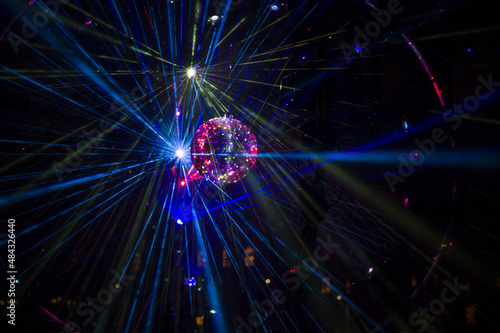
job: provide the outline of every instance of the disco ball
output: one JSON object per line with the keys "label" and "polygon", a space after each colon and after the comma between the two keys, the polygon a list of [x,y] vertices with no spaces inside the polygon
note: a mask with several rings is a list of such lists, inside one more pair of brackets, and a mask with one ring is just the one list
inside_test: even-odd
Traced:
{"label": "disco ball", "polygon": [[192,143],[192,160],[195,168],[201,175],[215,182],[223,183],[226,182],[235,182],[244,177],[253,166],[256,160],[257,147],[255,137],[243,123],[230,117],[218,117],[210,120],[199,127],[195,133]]}

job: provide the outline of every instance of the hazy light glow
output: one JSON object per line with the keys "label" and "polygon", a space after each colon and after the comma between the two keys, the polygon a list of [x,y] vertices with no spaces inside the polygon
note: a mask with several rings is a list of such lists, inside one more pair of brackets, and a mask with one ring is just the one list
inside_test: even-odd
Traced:
{"label": "hazy light glow", "polygon": [[185,156],[185,152],[184,149],[180,148],[176,150],[176,157],[181,158],[183,158]]}
{"label": "hazy light glow", "polygon": [[196,281],[194,277],[192,277],[186,280],[186,284],[190,287],[194,286],[196,285]]}
{"label": "hazy light glow", "polygon": [[196,70],[194,68],[190,68],[189,70],[188,68],[187,74],[188,78],[193,78],[196,74]]}

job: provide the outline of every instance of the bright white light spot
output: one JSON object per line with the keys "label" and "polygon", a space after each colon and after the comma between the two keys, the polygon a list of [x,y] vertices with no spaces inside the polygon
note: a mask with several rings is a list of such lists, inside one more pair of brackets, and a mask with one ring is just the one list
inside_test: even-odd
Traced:
{"label": "bright white light spot", "polygon": [[373,268],[371,266],[368,270],[368,274],[372,273],[373,272]]}
{"label": "bright white light spot", "polygon": [[210,310],[211,315],[212,314],[216,314],[218,312],[215,310]]}
{"label": "bright white light spot", "polygon": [[175,155],[176,153],[176,157],[181,158],[183,158],[185,155],[185,151],[183,149],[179,148],[178,150],[177,148]]}
{"label": "bright white light spot", "polygon": [[183,223],[181,219],[177,219],[176,223],[180,225],[184,224]]}
{"label": "bright white light spot", "polygon": [[196,72],[194,68],[190,68],[189,70],[188,68],[187,75],[190,79],[191,78],[195,76]]}
{"label": "bright white light spot", "polygon": [[216,15],[214,15],[209,19],[213,22],[217,22],[219,19],[220,18]]}

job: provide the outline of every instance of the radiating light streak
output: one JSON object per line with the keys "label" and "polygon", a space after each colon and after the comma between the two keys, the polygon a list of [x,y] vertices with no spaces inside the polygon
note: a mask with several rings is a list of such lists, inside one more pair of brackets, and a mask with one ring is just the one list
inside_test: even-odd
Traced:
{"label": "radiating light streak", "polygon": [[[425,221],[412,216],[405,213],[402,207],[393,203],[387,198],[365,184],[351,175],[346,170],[342,170],[333,164],[326,165],[327,170],[338,177],[342,177],[344,184],[363,200],[369,201],[372,205],[376,207],[381,211],[387,213],[387,217],[391,226],[402,227],[408,232],[418,236],[419,235],[429,243],[432,242],[439,242],[440,239],[435,238],[441,235],[435,235],[428,231],[433,229],[425,226],[427,223]],[[408,246],[427,261],[428,256],[420,249],[413,244],[409,243]],[[396,237],[401,239],[404,243],[408,243],[401,235],[391,228],[386,229]],[[402,221],[404,221],[405,225],[401,225]]]}
{"label": "radiating light streak", "polygon": [[[253,57],[258,57],[273,53],[279,52],[282,51],[311,45],[312,43],[313,42],[324,38],[328,36],[331,36],[345,32],[347,30],[336,30],[338,31],[333,31],[325,34],[307,39],[302,40],[299,42],[295,42],[288,44],[283,45],[278,48],[274,49],[273,50],[255,54]],[[331,70],[331,67],[327,68]]]}
{"label": "radiating light streak", "polygon": [[427,73],[434,87],[440,101],[442,107],[443,105],[443,108],[445,104],[442,97],[440,88],[439,88],[431,71],[430,68],[424,58],[418,50],[414,43],[413,43],[406,34],[407,33],[403,33],[402,36],[408,44],[419,60]]}
{"label": "radiating light streak", "polygon": [[[158,288],[161,272],[161,268],[163,263],[163,259],[165,254],[165,248],[167,237],[166,238],[167,232],[167,227],[165,227],[161,245],[160,250],[160,255],[157,264],[156,271],[154,279],[154,283],[150,299],[148,313],[146,320],[145,330],[149,332],[152,323],[152,319],[155,307],[156,300],[156,296],[158,292],[159,286]],[[160,214],[159,220],[162,221],[163,214],[166,206],[167,200],[163,201],[163,207]],[[167,221],[170,216],[169,212],[165,215],[167,215]],[[161,228],[157,228],[157,231]],[[156,238],[156,232],[155,235]]]}
{"label": "radiating light streak", "polygon": [[[204,266],[204,270],[205,276],[208,281],[208,285],[207,289],[209,302],[210,302],[211,308],[219,310],[221,309],[220,302],[215,286],[213,276],[211,271],[210,264],[207,262]],[[208,258],[204,238],[202,235],[199,222],[195,214],[193,219],[196,241],[198,246],[198,250],[202,252],[202,257]],[[217,316],[215,318],[217,330],[222,332],[227,330],[226,329],[224,321],[221,317]]]}
{"label": "radiating light streak", "polygon": [[[61,246],[78,233],[88,226],[93,222],[101,215],[125,198],[125,196],[120,197],[122,198],[118,198],[118,200],[114,203],[110,205],[103,211],[98,215],[85,224],[80,228],[72,233],[71,236],[66,237],[66,239],[61,242],[56,246],[55,246],[54,250]],[[130,188],[137,183],[140,179],[137,180],[137,181],[129,185],[115,194],[114,194],[107,199],[95,206],[93,209],[96,209],[102,206],[112,199],[118,196],[127,190],[131,192]],[[87,211],[87,212],[78,217],[77,219],[79,219],[84,216],[90,213],[90,211]],[[69,223],[67,226],[71,224],[73,223]]]}
{"label": "radiating light streak", "polygon": [[[29,271],[36,266],[50,255],[61,245],[68,240],[71,236],[70,237],[66,239],[62,242],[60,243],[51,250],[46,252],[41,258],[37,260],[27,267],[25,269],[23,274],[24,274]],[[87,222],[84,226],[79,229],[79,231],[86,227],[92,222],[97,219],[97,217],[113,207],[115,205],[125,198],[123,195],[121,198],[120,198],[112,204],[96,217],[91,220],[92,221]],[[112,199],[110,198],[109,198],[102,203],[98,205],[100,206],[107,202],[108,201]],[[136,185],[137,181],[136,182],[131,184],[124,189],[127,189],[133,185]],[[79,217],[79,218],[84,216],[88,214],[90,212],[87,212]],[[47,236],[49,237],[44,237],[47,239],[56,233],[52,233],[54,234]],[[69,226],[71,223],[66,225],[63,229]],[[97,207],[93,208],[96,209]],[[125,190],[120,190],[123,191]]]}
{"label": "radiating light streak", "polygon": [[[141,276],[135,295],[134,296],[130,312],[132,315],[135,311],[141,290],[143,286],[147,271],[143,269]],[[139,245],[140,241],[144,235],[147,226],[148,226],[154,211],[154,208],[148,219],[143,228],[141,234],[138,239],[133,250],[132,250],[125,268],[123,272],[122,277],[128,266],[129,266],[132,259],[132,255],[135,254]],[[145,267],[147,267],[151,260],[154,246],[150,246],[150,248],[147,256],[146,263]],[[134,316],[130,315],[127,322],[125,326],[125,332],[129,332],[130,328],[131,321]],[[161,228],[157,227],[155,232],[153,240],[154,245],[157,236]],[[162,213],[163,213],[165,205],[166,200],[163,205]],[[167,217],[168,219],[169,214],[168,212]]]}
{"label": "radiating light streak", "polygon": [[414,38],[415,41],[425,41],[432,40],[441,39],[459,36],[468,36],[474,34],[482,33],[486,32],[497,31],[500,29],[500,26],[487,26],[489,27],[484,27],[473,29],[464,30],[445,33],[426,36],[422,36]]}
{"label": "radiating light streak", "polygon": [[[274,52],[288,51],[291,47],[283,45],[278,49],[270,50],[262,49],[265,44],[259,44],[259,52],[253,55],[253,59],[244,64],[244,60],[228,69],[216,70],[221,68],[225,61],[221,61],[221,50],[217,51],[215,48],[220,47],[222,42],[232,35],[236,30],[226,34],[222,26],[220,30],[224,36],[218,36],[219,30],[203,35],[203,22],[197,26],[196,40],[192,47],[187,42],[186,33],[177,29],[179,18],[174,15],[175,12],[173,8],[169,14],[160,11],[159,3],[154,3],[155,9],[148,3],[145,8],[147,18],[140,7],[140,12],[132,14],[139,18],[142,25],[134,26],[135,23],[128,22],[128,16],[120,7],[119,12],[113,14],[117,22],[116,26],[126,25],[130,31],[134,31],[133,42],[131,35],[127,35],[117,29],[109,30],[112,26],[106,27],[107,31],[84,31],[86,37],[91,36],[104,45],[104,53],[102,57],[87,52],[87,56],[96,59],[103,59],[110,60],[111,67],[117,65],[124,66],[123,74],[119,78],[117,73],[113,71],[97,74],[89,72],[81,72],[81,79],[73,76],[68,78],[69,82],[65,82],[64,78],[55,72],[52,79],[62,79],[55,84],[46,84],[46,88],[59,92],[66,96],[71,96],[66,92],[80,85],[85,92],[85,98],[91,97],[97,100],[85,104],[86,108],[75,106],[65,100],[64,107],[71,106],[67,109],[83,114],[88,112],[85,118],[90,120],[94,115],[107,120],[112,124],[116,124],[114,116],[106,117],[98,114],[106,107],[106,99],[110,93],[106,91],[100,91],[94,88],[94,81],[86,77],[95,75],[102,81],[107,83],[114,92],[119,94],[126,91],[116,80],[124,78],[128,75],[132,78],[126,82],[132,81],[139,82],[141,71],[128,67],[131,62],[139,63],[144,70],[148,61],[161,58],[162,64],[167,63],[168,67],[162,66],[163,76],[169,78],[169,85],[163,89],[169,93],[161,95],[158,91],[150,92],[150,83],[147,87],[140,86],[145,96],[138,101],[134,101],[133,107],[127,105],[127,108],[137,109],[141,118],[131,117],[131,121],[122,114],[122,121],[128,121],[124,124],[120,124],[120,135],[130,135],[133,144],[127,153],[135,158],[137,152],[144,159],[162,158],[162,162],[156,162],[158,168],[162,168],[164,164],[168,161],[167,152],[179,136],[184,143],[188,143],[195,126],[200,120],[222,112],[239,112],[245,116],[249,115],[248,120],[257,131],[263,128],[262,143],[269,146],[269,155],[261,155],[261,162],[264,169],[277,171],[272,173],[264,173],[260,170],[254,170],[256,177],[255,182],[260,186],[258,191],[250,192],[248,186],[249,178],[240,184],[236,184],[230,189],[222,188],[220,200],[216,199],[219,188],[202,180],[193,182],[186,189],[193,192],[192,205],[199,205],[192,213],[202,223],[206,221],[206,226],[210,227],[209,215],[213,219],[214,229],[219,226],[220,220],[224,223],[220,228],[233,227],[236,231],[235,235],[241,242],[232,243],[227,229],[218,230],[223,237],[228,241],[225,246],[235,262],[232,266],[237,267],[236,263],[243,258],[244,254],[241,250],[247,236],[251,239],[266,242],[259,250],[268,253],[269,239],[258,227],[273,229],[273,223],[261,220],[258,225],[252,225],[245,214],[241,214],[243,208],[246,214],[257,216],[258,210],[253,208],[252,200],[256,199],[275,204],[279,213],[283,212],[285,216],[284,221],[294,227],[293,218],[299,215],[294,204],[296,197],[296,185],[293,173],[295,169],[290,161],[297,159],[306,160],[307,152],[298,153],[293,155],[289,154],[286,140],[277,136],[276,124],[273,120],[278,117],[276,113],[270,120],[267,114],[268,110],[272,113],[280,111],[280,108],[273,103],[263,104],[271,101],[271,91],[278,87],[272,84],[278,73],[283,73],[291,69],[288,64],[282,64],[270,69],[274,75],[268,80],[260,80],[266,85],[260,85],[253,90],[245,91],[243,83],[253,71],[262,69],[257,65],[263,65],[262,70],[268,70],[263,66],[270,66],[273,59],[257,61],[255,57],[264,54],[270,54]],[[201,69],[202,79],[198,76],[196,81],[188,85],[181,85],[178,79],[182,76],[181,72],[182,68],[179,57],[180,49],[189,50],[193,58],[196,50],[195,46],[198,47],[197,59],[203,58],[211,60]],[[365,228],[355,225],[352,230],[356,230],[352,234],[355,241],[359,241],[363,244],[371,245],[369,241],[361,240],[363,237],[374,240],[378,240],[377,236],[382,237],[383,231],[376,232],[371,226],[384,227],[384,220],[379,217],[390,217],[391,213],[374,210],[366,210],[366,214],[373,214],[374,220],[366,221]],[[387,156],[388,160],[401,152],[372,152],[366,151],[371,144],[379,144],[383,140],[376,142],[369,142],[356,152],[351,152],[353,156],[359,154],[359,161],[363,158],[369,159],[369,154],[394,154]],[[107,167],[124,163],[142,164],[136,159],[132,162],[122,157],[121,161],[97,165],[93,165],[90,169],[84,166],[74,169],[87,173],[94,173],[99,171],[99,167]],[[127,307],[129,323],[133,323],[139,331],[143,326],[143,315],[147,310],[141,313],[136,307],[131,310]],[[183,19],[182,24],[184,28],[195,22],[191,17],[196,16],[192,11],[195,7],[196,1],[185,2],[186,7],[183,11]],[[155,306],[162,306],[160,298],[144,292],[144,284],[141,283],[142,289],[137,291],[137,297],[145,297],[151,305],[155,302]],[[120,154],[127,145],[122,145],[114,152],[104,147],[96,152],[98,156],[114,158],[113,154]],[[255,37],[269,38],[262,29],[255,33],[246,34],[245,42],[235,40],[235,44],[245,47],[246,40],[250,41]],[[182,112],[179,123],[167,119],[181,100],[183,104]],[[256,22],[263,22],[261,28],[268,29],[272,25],[277,26],[275,22],[265,26],[269,21],[265,19],[264,6],[260,2],[259,20],[255,19]],[[155,44],[143,28],[148,26],[148,22],[152,28],[157,45],[156,50],[147,48],[147,44]],[[207,251],[211,251],[211,245],[215,245],[219,240],[216,235],[215,240],[207,239],[206,229],[200,231],[208,249]],[[347,209],[345,210],[336,210],[339,214],[338,220],[343,221],[343,217],[352,212],[353,218],[359,215]],[[213,41],[209,54],[207,54],[205,47],[201,48],[201,40],[206,39],[208,44],[211,37]],[[173,189],[169,188],[164,196],[170,199],[168,206],[169,212],[173,205]],[[127,179],[127,175],[115,174],[110,177],[99,179],[108,181],[114,178],[121,180]],[[287,312],[279,318],[283,324],[290,319],[290,324],[295,325]],[[62,70],[62,67],[44,58],[45,66],[57,68]],[[354,203],[342,201],[348,207],[365,206],[362,201]],[[39,74],[27,71],[24,74],[34,80],[38,80]],[[155,132],[143,125],[143,121],[156,124]],[[189,166],[181,168],[180,174],[190,175]],[[46,147],[44,146],[35,152],[41,156],[45,156]],[[149,251],[159,248],[158,236]],[[397,233],[401,234],[407,229],[400,224],[397,229]],[[167,142],[158,143],[158,132],[165,138]],[[164,260],[168,262],[170,251],[164,248],[165,254]],[[276,253],[271,252],[273,258],[269,258],[269,264],[272,260],[279,261]],[[263,271],[259,271],[249,277],[258,279]],[[158,108],[153,112],[150,108],[149,99]],[[219,52],[217,63],[213,64],[215,57],[207,57]],[[51,101],[61,103],[61,96],[55,96]],[[69,42],[73,38],[79,41],[70,33],[65,41]],[[162,124],[152,118],[162,118],[167,120]],[[293,47],[304,45],[304,41],[298,41]],[[50,145],[50,141],[42,137],[40,141]],[[14,75],[7,73],[14,81],[20,81]],[[169,261],[166,274],[170,274],[171,266]],[[247,59],[247,51],[237,55],[243,55],[243,59]],[[245,70],[234,69],[236,65],[245,68]],[[178,186],[178,180],[174,180],[172,187]],[[104,15],[106,14],[101,4],[97,2]],[[148,190],[148,195],[156,195],[157,193]],[[239,228],[233,226],[234,220],[238,222]],[[246,292],[250,300],[253,296],[251,292]],[[152,265],[158,264],[151,259],[148,263]],[[207,1],[204,9],[206,13],[209,6]],[[103,196],[95,196],[95,201],[100,200]],[[169,35],[175,42],[168,43]],[[387,139],[398,139],[398,134]],[[78,53],[71,53],[77,57],[82,50],[78,50]],[[364,197],[355,191],[351,191],[357,196]],[[63,66],[71,65],[71,62],[65,62]],[[29,82],[23,88],[31,88]],[[73,89],[70,93],[78,93],[77,89]],[[349,158],[350,154],[344,154],[343,158]],[[61,145],[61,141],[55,140],[54,143]],[[174,86],[170,85],[173,80],[177,82]],[[103,140],[98,143],[110,142],[110,140]],[[177,3],[171,7],[179,9]],[[164,38],[168,46],[161,43]],[[115,57],[107,56],[107,54],[119,55]],[[124,102],[132,96],[122,98]],[[78,195],[82,192],[71,192],[72,194]],[[355,243],[348,240],[348,242],[356,247]],[[145,281],[148,273],[144,270]],[[227,13],[228,8],[226,0],[225,9]],[[233,60],[234,57],[228,55],[227,58]],[[169,29],[165,27],[170,25],[174,29]],[[167,54],[163,60],[162,52]],[[225,90],[229,84],[232,89]],[[383,156],[379,156],[379,161],[383,160]],[[42,58],[41,53],[34,53]],[[50,98],[43,97],[45,102]],[[32,141],[36,139],[29,139],[23,141]],[[204,200],[203,204],[196,201]],[[162,18],[162,15],[172,15]],[[50,79],[42,76],[40,82],[45,78]],[[46,90],[38,91],[43,94]],[[72,139],[70,132],[67,136]],[[162,29],[166,31],[162,36]],[[166,101],[159,101],[164,97]],[[211,260],[215,260],[213,253]],[[264,267],[259,264],[258,269]],[[281,59],[287,60],[287,56]],[[268,265],[265,261],[262,265]],[[163,21],[169,19],[168,23]],[[280,18],[281,22],[286,21]],[[175,99],[170,96],[175,95]],[[43,176],[43,172],[38,175]],[[241,283],[246,283],[241,279]],[[319,292],[313,288],[314,292]],[[137,8],[138,4],[133,5]],[[275,158],[270,155],[274,154]],[[246,200],[251,203],[247,204]]]}
{"label": "radiating light streak", "polygon": [[[39,222],[33,226],[23,229],[18,235],[24,235],[39,228],[44,225],[55,220],[60,217],[73,210],[88,203],[92,200],[104,195],[108,192],[113,190],[122,184],[111,186],[111,187],[88,199],[82,201],[76,205],[72,206],[66,210],[62,210],[60,213],[56,214],[45,220]],[[85,190],[77,191],[72,194],[50,202],[19,214],[21,216],[37,210],[44,207],[55,204],[59,201],[63,201],[69,198],[85,192],[88,190],[86,188]],[[109,180],[90,187],[91,190],[101,186],[112,180]],[[30,248],[34,247],[44,242],[51,236],[55,234],[54,233],[39,242],[32,245]],[[136,177],[142,176],[139,174],[125,180],[123,183],[126,183],[133,180]],[[18,254],[21,256],[30,249],[28,249]],[[147,176],[144,174],[143,178]]]}
{"label": "radiating light streak", "polygon": [[[138,164],[129,166],[122,168],[89,176],[82,178],[48,186],[43,188],[31,190],[24,193],[18,194],[13,194],[6,196],[0,198],[0,207],[5,205],[24,200],[69,187],[81,184],[105,177],[114,175],[126,170],[129,170],[137,167],[142,164]],[[147,162],[145,164],[154,163],[159,160],[155,160]]]}
{"label": "radiating light streak", "polygon": [[221,43],[233,33],[236,29],[240,27],[240,26],[246,19],[247,18],[242,18],[225,36],[221,39],[219,41],[215,47],[215,48],[219,47]]}
{"label": "radiating light streak", "polygon": [[[342,234],[336,232],[332,229],[324,225],[321,225],[321,228],[325,229],[345,239],[352,244],[354,244],[376,255],[378,256],[376,257],[382,258],[385,260],[389,260],[389,258],[379,253],[356,241],[352,238],[350,238]],[[348,231],[354,235],[358,236],[359,238],[364,239],[369,242],[376,244],[378,248],[379,247],[383,248],[388,249],[388,248],[373,241],[359,234],[352,231]],[[338,227],[347,231],[347,230],[348,229],[337,226]],[[358,265],[362,265],[359,262]]]}
{"label": "radiating light streak", "polygon": [[[324,280],[322,275],[314,269],[306,262],[298,257],[296,253],[292,251],[292,254],[296,256],[297,258],[301,260],[301,263],[309,268],[308,270],[310,271],[330,287],[333,291],[339,295],[341,295],[343,300],[349,304],[359,314],[366,320],[374,327],[378,327],[378,324],[359,307],[349,298],[337,288],[328,281]],[[303,281],[303,283],[307,286],[309,285]],[[314,321],[314,318],[310,318],[313,319]],[[317,325],[319,325],[318,322]]]}
{"label": "radiating light streak", "polygon": [[39,305],[40,308],[48,315],[54,320],[60,324],[66,324],[50,312],[45,308],[43,306]]}

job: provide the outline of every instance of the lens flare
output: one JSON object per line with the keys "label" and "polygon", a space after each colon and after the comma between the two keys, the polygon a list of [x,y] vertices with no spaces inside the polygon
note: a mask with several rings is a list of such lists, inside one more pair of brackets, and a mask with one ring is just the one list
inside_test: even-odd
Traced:
{"label": "lens flare", "polygon": [[185,155],[185,153],[184,149],[182,149],[180,148],[176,150],[176,155],[177,157],[182,159]]}
{"label": "lens flare", "polygon": [[194,68],[190,68],[189,70],[188,68],[187,74],[188,78],[193,78],[196,74],[196,70]]}

